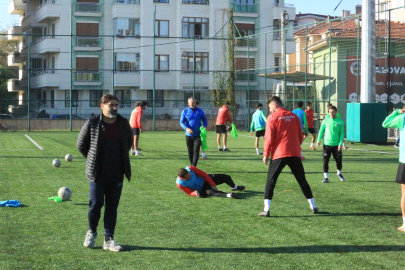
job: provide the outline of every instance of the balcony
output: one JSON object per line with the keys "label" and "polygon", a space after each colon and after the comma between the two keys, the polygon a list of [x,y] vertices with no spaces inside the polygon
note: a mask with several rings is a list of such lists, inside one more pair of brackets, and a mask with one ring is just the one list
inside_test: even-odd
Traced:
{"label": "balcony", "polygon": [[26,5],[23,0],[11,0],[8,6],[8,13],[11,14],[19,14],[23,12],[26,8]]}
{"label": "balcony", "polygon": [[39,23],[44,23],[46,20],[60,18],[61,7],[60,2],[59,0],[45,0],[41,5],[37,6],[36,11],[36,21]]}
{"label": "balcony", "polygon": [[[258,4],[240,3],[234,3],[233,5],[234,11],[235,13],[250,14],[257,14],[258,12]],[[235,16],[241,16],[241,14],[235,14]]]}
{"label": "balcony", "polygon": [[7,83],[8,92],[16,92],[23,91],[25,90],[22,86],[20,82],[20,80],[14,79],[9,79]]}
{"label": "balcony", "polygon": [[76,45],[74,46],[74,50],[77,51],[100,51],[102,50],[101,43],[101,39],[98,37],[77,37],[76,40]]}
{"label": "balcony", "polygon": [[115,0],[114,3],[115,4],[125,4],[123,5],[130,4],[138,5],[140,4],[140,0]]}
{"label": "balcony", "polygon": [[37,38],[34,42],[35,44],[31,50],[33,52],[35,52],[39,54],[50,53],[58,53],[60,52],[60,48],[64,47],[66,44],[70,44],[70,37],[57,38],[53,36],[44,36]]}
{"label": "balcony", "polygon": [[140,11],[139,0],[116,0],[113,5],[112,8],[112,16],[113,18],[122,17],[132,18],[133,17],[140,17],[141,15]]}
{"label": "balcony", "polygon": [[249,51],[258,51],[258,46],[259,38],[257,37],[252,37],[246,38],[246,37],[244,38],[240,38],[236,39],[236,50],[241,51],[247,51],[248,47],[249,49]]}
{"label": "balcony", "polygon": [[294,8],[294,4],[280,3],[275,3],[274,2],[273,7],[286,8]]}
{"label": "balcony", "polygon": [[[70,83],[70,71],[66,70],[44,69],[40,69],[42,70],[32,70],[31,73],[30,82],[31,88],[51,87],[55,87],[64,88],[64,87],[68,88]],[[62,86],[62,84],[66,84],[63,87]]]}
{"label": "balcony", "polygon": [[102,84],[101,79],[101,75],[99,72],[93,71],[79,71],[74,73],[74,83],[72,83],[76,86],[101,86]]}
{"label": "balcony", "polygon": [[205,5],[209,5],[209,0],[182,0],[182,3],[185,4],[196,4]]}
{"label": "balcony", "polygon": [[33,23],[36,23],[36,19],[35,12],[31,11],[32,12],[26,13],[24,17],[22,17],[21,23],[22,31],[24,31],[28,29]]}
{"label": "balcony", "polygon": [[74,15],[77,16],[97,17],[101,17],[102,16],[101,5],[97,3],[82,2],[80,3],[75,3],[74,10]]}
{"label": "balcony", "polygon": [[22,41],[22,27],[19,25],[13,25],[8,31],[8,40]]}
{"label": "balcony", "polygon": [[21,54],[19,52],[15,52],[12,54],[8,55],[8,66],[17,66],[22,67],[22,61]]}

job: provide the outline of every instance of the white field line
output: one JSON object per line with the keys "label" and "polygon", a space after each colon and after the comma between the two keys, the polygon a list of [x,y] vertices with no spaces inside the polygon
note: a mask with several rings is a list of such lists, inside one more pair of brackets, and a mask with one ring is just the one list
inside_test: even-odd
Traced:
{"label": "white field line", "polygon": [[[383,154],[392,155],[400,155],[397,153],[393,153],[378,151],[363,149],[358,149],[350,147],[348,150],[362,151],[367,152]],[[249,137],[255,138],[255,136],[241,135],[238,136]],[[310,144],[305,142],[304,142],[303,144]]]}
{"label": "white field line", "polygon": [[36,149],[0,149],[0,151],[30,151],[35,150],[36,152]]}
{"label": "white field line", "polygon": [[26,137],[35,145],[41,150],[45,150],[40,146],[31,138],[27,135],[25,134]]}

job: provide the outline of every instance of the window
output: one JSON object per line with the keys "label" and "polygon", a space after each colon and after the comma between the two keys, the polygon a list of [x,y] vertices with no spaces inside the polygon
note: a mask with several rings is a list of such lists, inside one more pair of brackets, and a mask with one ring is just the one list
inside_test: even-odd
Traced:
{"label": "window", "polygon": [[182,36],[185,37],[195,37],[204,38],[209,36],[209,19],[207,18],[184,17],[182,21]]}
{"label": "window", "polygon": [[114,34],[115,34],[122,37],[128,36],[129,37],[133,36],[131,37],[139,36],[140,34],[140,23],[139,19],[129,18],[115,18],[114,21]]}
{"label": "window", "polygon": [[54,108],[55,106],[55,101],[54,90],[51,90],[51,105],[50,103],[51,108]]}
{"label": "window", "polygon": [[76,57],[76,81],[79,82],[98,82],[100,79],[100,75],[98,71],[98,63],[99,65],[98,57]]}
{"label": "window", "polygon": [[43,91],[42,94],[42,100],[41,101],[42,105],[46,105],[47,99],[46,91]]}
{"label": "window", "polygon": [[156,20],[155,23],[155,35],[159,37],[169,37],[169,21],[167,20]]}
{"label": "window", "polygon": [[[78,105],[78,90],[72,90],[72,107],[77,107]],[[65,107],[70,107],[70,90],[66,90],[65,93]]]}
{"label": "window", "polygon": [[169,0],[153,0],[153,2],[164,3],[169,3]]}
{"label": "window", "polygon": [[184,73],[193,72],[194,69],[196,71],[194,72],[203,73],[208,73],[209,61],[209,53],[205,52],[195,52],[195,60],[193,57],[193,52],[183,52],[182,55],[182,72]]}
{"label": "window", "polygon": [[32,58],[31,61],[31,76],[35,76],[40,74],[41,73],[42,65],[42,59],[40,58]]}
{"label": "window", "polygon": [[258,90],[250,90],[248,95],[248,91],[246,91],[246,101],[249,97],[249,103],[251,108],[255,108],[258,102],[260,101],[259,92]]}
{"label": "window", "polygon": [[281,23],[280,20],[273,20],[273,40],[280,40],[281,36],[280,26]]}
{"label": "window", "polygon": [[274,68],[275,68],[274,72],[280,72],[280,57],[276,56],[274,59]]}
{"label": "window", "polygon": [[162,72],[168,72],[169,70],[169,55],[155,55],[155,71]]}
{"label": "window", "polygon": [[116,53],[115,56],[115,71],[118,72],[139,72],[139,67],[140,57],[139,53]]}
{"label": "window", "polygon": [[[155,107],[164,107],[164,91],[162,90],[155,90]],[[153,90],[147,90],[147,100],[148,104],[151,104],[148,106],[153,106]]]}
{"label": "window", "polygon": [[90,90],[90,99],[89,106],[92,107],[99,107],[101,98],[103,95],[103,91],[101,90]]}
{"label": "window", "polygon": [[115,93],[119,100],[120,108],[129,107],[131,107],[131,92],[128,88],[128,90],[116,90]]}
{"label": "window", "polygon": [[94,47],[99,46],[99,41],[98,37],[99,33],[99,24],[97,23],[76,23],[76,36],[77,34],[76,42],[76,46],[81,47]]}
{"label": "window", "polygon": [[209,5],[209,0],[182,0],[182,3],[185,4],[200,4]]}

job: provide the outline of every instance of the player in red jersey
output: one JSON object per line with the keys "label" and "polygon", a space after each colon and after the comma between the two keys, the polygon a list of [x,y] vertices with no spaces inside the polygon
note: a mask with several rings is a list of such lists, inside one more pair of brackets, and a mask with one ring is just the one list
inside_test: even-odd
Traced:
{"label": "player in red jersey", "polygon": [[[230,151],[226,146],[227,138],[227,134],[226,125],[225,127],[226,122],[232,122],[232,119],[230,115],[229,110],[230,102],[226,102],[226,104],[220,108],[219,107],[218,114],[216,124],[217,142],[219,151]],[[221,142],[220,144],[222,134],[224,135],[223,140],[223,148],[221,148]]]}
{"label": "player in red jersey", "polygon": [[312,136],[311,142],[310,149],[315,150],[316,150],[314,147],[314,143],[316,139],[317,134],[314,127],[314,120],[313,122],[314,114],[315,114],[313,108],[312,102],[307,102],[307,110],[305,110],[306,118],[307,116],[308,134],[309,132]]}
{"label": "player in red jersey", "polygon": [[264,211],[258,214],[259,216],[270,217],[270,206],[277,180],[281,172],[286,165],[289,166],[309,203],[313,213],[317,213],[318,209],[315,205],[311,189],[305,177],[305,172],[301,161],[300,146],[303,139],[303,135],[300,122],[297,116],[293,113],[283,108],[282,103],[279,97],[273,96],[267,103],[272,114],[268,116],[267,120],[264,144],[263,162],[267,165],[271,153],[271,160],[268,171],[264,200]]}

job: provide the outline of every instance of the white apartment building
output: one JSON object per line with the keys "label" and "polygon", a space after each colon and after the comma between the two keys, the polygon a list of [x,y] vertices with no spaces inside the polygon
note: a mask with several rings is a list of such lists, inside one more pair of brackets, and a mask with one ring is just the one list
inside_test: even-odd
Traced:
{"label": "white apartment building", "polygon": [[[238,30],[238,35],[249,35],[276,29],[281,14],[285,9],[292,19],[295,15],[295,8],[281,0],[10,0],[8,13],[20,16],[20,24],[9,29],[9,39],[19,41],[19,51],[9,56],[9,65],[19,67],[20,75],[18,79],[11,79],[8,83],[8,91],[19,93],[20,105],[25,105],[29,93],[30,100],[37,100],[40,107],[51,115],[70,113],[70,95],[72,95],[73,112],[86,118],[99,112],[98,103],[103,94],[113,92],[120,98],[120,114],[129,115],[136,102],[142,100],[152,100],[154,88],[156,112],[157,117],[168,115],[172,118],[178,117],[185,106],[187,98],[192,95],[194,89],[197,100],[208,101],[212,99],[210,90],[216,87],[213,73],[223,62],[223,40],[215,39],[227,34],[227,10],[234,8],[233,21]],[[249,67],[262,67],[264,62],[270,68],[278,65],[281,50],[279,37],[274,35],[266,45],[267,53],[260,52],[263,37],[259,37],[247,48],[246,43],[238,43],[235,54],[237,66],[246,69],[249,55]],[[270,81],[266,82],[253,72],[239,72],[235,85],[237,92],[237,101],[242,103],[241,107],[246,106],[247,92],[251,100],[265,100],[264,91],[271,91],[274,83]],[[292,53],[294,49],[294,40],[288,40],[287,53]],[[152,114],[149,106],[145,115]]]}
{"label": "white apartment building", "polygon": [[376,0],[375,2],[376,20],[389,20],[389,15],[390,17],[388,10],[392,9],[391,14],[391,18],[390,16],[391,21],[396,21],[404,23],[405,21],[405,0]]}

